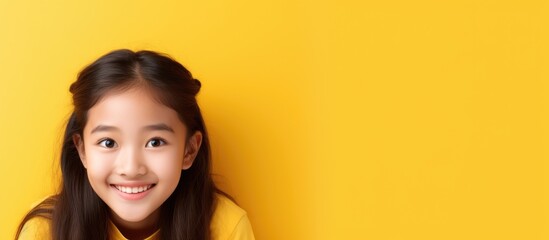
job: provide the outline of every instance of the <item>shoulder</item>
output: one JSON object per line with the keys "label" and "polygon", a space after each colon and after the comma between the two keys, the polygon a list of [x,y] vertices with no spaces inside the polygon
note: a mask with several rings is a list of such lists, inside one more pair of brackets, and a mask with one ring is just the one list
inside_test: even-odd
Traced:
{"label": "shoulder", "polygon": [[32,204],[32,208],[29,212],[25,217],[26,222],[23,222],[23,226],[20,231],[18,239],[20,240],[33,239],[51,239],[51,235],[50,231],[51,227],[51,216],[53,209],[53,207],[57,199],[56,194],[51,196],[47,196],[36,202]]}
{"label": "shoulder", "polygon": [[233,239],[236,240],[251,240],[255,239],[253,233],[251,225],[246,212],[232,201],[223,195],[216,194],[217,202],[211,224],[212,239],[219,240]]}
{"label": "shoulder", "polygon": [[45,239],[43,240],[51,239],[50,234],[50,220],[44,217],[37,216],[30,219],[24,224],[20,234],[18,240],[24,240]]}

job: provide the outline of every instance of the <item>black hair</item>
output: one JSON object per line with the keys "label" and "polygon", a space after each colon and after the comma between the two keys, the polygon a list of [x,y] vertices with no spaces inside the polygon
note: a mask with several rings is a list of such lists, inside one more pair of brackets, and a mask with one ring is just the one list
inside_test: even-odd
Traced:
{"label": "black hair", "polygon": [[161,205],[160,229],[161,239],[210,239],[210,224],[215,208],[215,193],[225,194],[216,187],[211,177],[210,146],[205,124],[196,97],[201,87],[200,81],[194,79],[189,71],[178,62],[166,55],[151,51],[135,51],[121,49],[109,53],[101,57],[80,72],[77,79],[70,87],[73,99],[74,110],[69,119],[65,130],[60,162],[62,176],[60,192],[48,198],[34,208],[25,216],[18,229],[16,239],[27,221],[34,217],[44,217],[50,219],[52,239],[66,240],[81,239],[108,239],[108,207],[93,190],[87,177],[87,172],[80,160],[78,152],[73,140],[75,134],[82,136],[89,109],[93,106],[109,91],[128,89],[139,85],[151,89],[160,102],[176,111],[180,119],[187,128],[189,135],[197,131],[202,133],[202,143],[192,166],[183,172],[174,193]]}

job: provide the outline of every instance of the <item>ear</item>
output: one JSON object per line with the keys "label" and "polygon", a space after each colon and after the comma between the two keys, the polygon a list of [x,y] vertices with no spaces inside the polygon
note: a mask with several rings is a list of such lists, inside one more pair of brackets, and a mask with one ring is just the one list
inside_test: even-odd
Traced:
{"label": "ear", "polygon": [[183,162],[182,169],[185,170],[189,169],[192,165],[199,151],[202,141],[202,134],[200,131],[196,131],[189,139],[186,145],[185,153]]}
{"label": "ear", "polygon": [[85,169],[86,167],[87,169],[87,164],[85,156],[84,146],[83,139],[80,135],[81,134],[74,134],[72,138],[73,140],[73,142],[77,150],[82,163]]}

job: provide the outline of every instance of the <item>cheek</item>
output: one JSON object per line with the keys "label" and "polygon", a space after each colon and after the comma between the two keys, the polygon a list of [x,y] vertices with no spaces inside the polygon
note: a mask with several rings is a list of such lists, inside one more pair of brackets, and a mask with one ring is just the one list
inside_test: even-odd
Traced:
{"label": "cheek", "polygon": [[104,181],[108,176],[110,174],[113,167],[112,163],[114,162],[116,156],[113,154],[108,154],[94,151],[90,151],[86,153],[86,161],[88,177],[89,177],[91,181]]}
{"label": "cheek", "polygon": [[153,172],[156,176],[164,180],[174,181],[178,182],[181,174],[183,158],[182,154],[175,152],[171,152],[167,151],[161,153],[151,154],[147,159],[148,163],[149,171]]}

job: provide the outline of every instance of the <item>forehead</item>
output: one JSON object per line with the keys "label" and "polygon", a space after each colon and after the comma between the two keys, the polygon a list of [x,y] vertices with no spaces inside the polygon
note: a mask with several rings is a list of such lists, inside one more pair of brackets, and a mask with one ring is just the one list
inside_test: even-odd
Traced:
{"label": "forehead", "polygon": [[117,91],[112,91],[105,94],[88,112],[87,122],[84,131],[89,131],[97,125],[108,125],[115,126],[124,130],[135,130],[153,124],[165,124],[180,131],[184,131],[185,127],[181,121],[176,111],[159,102],[151,91],[145,88],[140,87]]}

